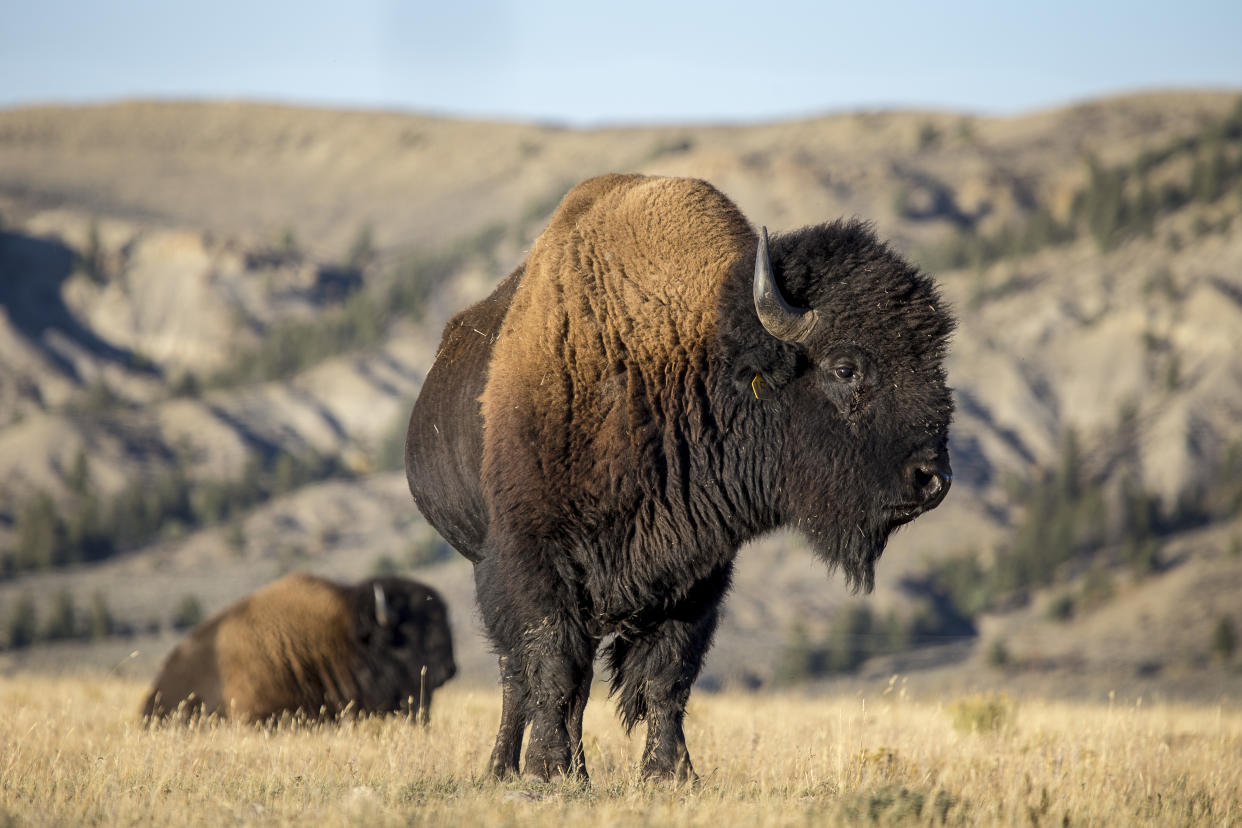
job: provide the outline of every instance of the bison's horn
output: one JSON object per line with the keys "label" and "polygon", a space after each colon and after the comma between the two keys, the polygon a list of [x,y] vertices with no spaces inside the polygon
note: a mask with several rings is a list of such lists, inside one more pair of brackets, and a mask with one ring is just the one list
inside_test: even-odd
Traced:
{"label": "bison's horn", "polygon": [[763,226],[757,251],[753,285],[753,298],[759,319],[769,333],[779,339],[789,342],[802,342],[808,337],[818,322],[818,312],[813,309],[801,309],[790,306],[781,294],[774,278],[770,260],[767,229]]}
{"label": "bison's horn", "polygon": [[382,627],[388,627],[391,622],[391,618],[383,589],[379,583],[374,583],[375,610],[376,622]]}

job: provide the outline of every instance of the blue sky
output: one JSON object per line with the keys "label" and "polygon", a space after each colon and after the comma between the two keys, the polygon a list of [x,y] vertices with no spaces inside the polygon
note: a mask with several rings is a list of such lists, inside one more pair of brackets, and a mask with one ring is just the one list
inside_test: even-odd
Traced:
{"label": "blue sky", "polygon": [[633,0],[615,4],[493,0],[307,2],[216,0],[211,2],[8,0],[0,17],[0,107],[39,103],[80,103],[132,98],[248,99],[584,124],[774,119],[861,108],[922,107],[999,114],[1027,111],[1119,92],[1173,88],[1242,89],[1242,3],[1237,0],[1181,0],[1175,3],[1091,2],[817,2],[778,1],[686,3]]}

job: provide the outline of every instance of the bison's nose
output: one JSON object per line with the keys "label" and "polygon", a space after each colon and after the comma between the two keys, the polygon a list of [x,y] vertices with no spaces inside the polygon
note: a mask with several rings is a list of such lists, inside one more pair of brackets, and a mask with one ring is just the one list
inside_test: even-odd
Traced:
{"label": "bison's nose", "polygon": [[935,508],[946,496],[951,485],[952,475],[947,466],[941,469],[935,465],[922,462],[912,464],[911,472],[908,478],[912,485],[915,500],[925,511]]}

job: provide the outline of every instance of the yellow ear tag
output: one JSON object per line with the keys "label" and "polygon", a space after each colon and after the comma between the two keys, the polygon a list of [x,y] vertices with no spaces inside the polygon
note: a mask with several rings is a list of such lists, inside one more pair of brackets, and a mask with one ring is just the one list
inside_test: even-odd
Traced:
{"label": "yellow ear tag", "polygon": [[771,398],[764,395],[768,387],[761,375],[757,373],[751,383],[752,390],[757,400],[766,400]]}

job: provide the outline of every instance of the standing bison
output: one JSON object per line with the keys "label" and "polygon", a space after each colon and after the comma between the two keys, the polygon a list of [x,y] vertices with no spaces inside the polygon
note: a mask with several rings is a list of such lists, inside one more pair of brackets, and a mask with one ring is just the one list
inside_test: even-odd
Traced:
{"label": "standing bison", "polygon": [[143,713],[148,719],[212,714],[249,721],[269,720],[286,713],[329,718],[347,711],[376,712],[406,710],[412,699],[422,724],[428,721],[432,692],[456,673],[446,607],[436,592],[417,582],[393,577],[372,579],[349,587],[306,574],[292,574],[236,603],[194,629],[168,656],[145,703]]}
{"label": "standing bison", "polygon": [[932,280],[881,243],[864,223],[838,221],[769,238],[757,235],[733,203],[702,180],[610,175],[585,181],[567,194],[524,262],[491,296],[451,319],[410,421],[405,466],[414,500],[432,524],[474,565],[480,612],[499,657],[504,705],[490,768],[497,776],[516,771],[525,725],[532,725],[524,772],[539,777],[586,773],[581,742],[582,714],[601,643],[624,724],[648,723],[641,770],[649,777],[694,778],[682,726],[687,699],[713,636],[739,545],[778,526],[797,527],[830,568],[841,567],[853,588],[872,589],[875,564],[892,530],[940,504],[951,483],[947,446],[952,404],[942,365],[953,323]]}

